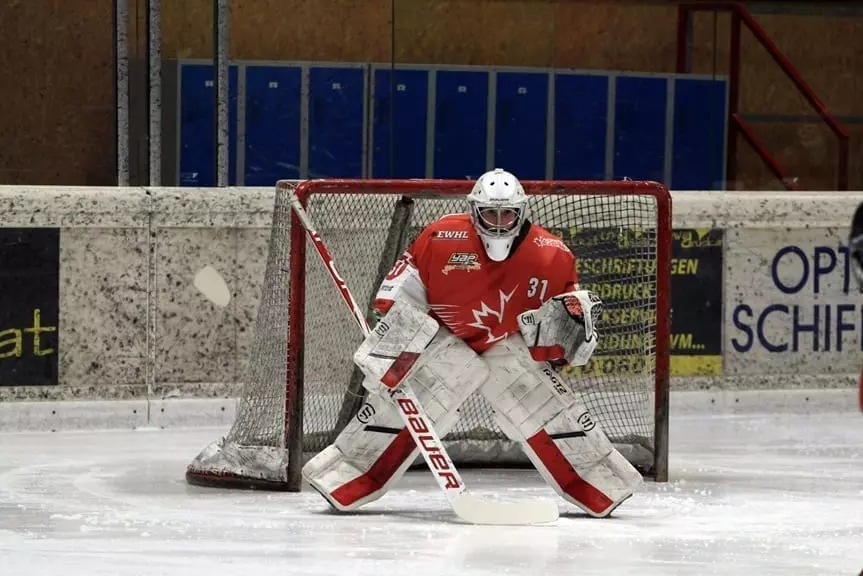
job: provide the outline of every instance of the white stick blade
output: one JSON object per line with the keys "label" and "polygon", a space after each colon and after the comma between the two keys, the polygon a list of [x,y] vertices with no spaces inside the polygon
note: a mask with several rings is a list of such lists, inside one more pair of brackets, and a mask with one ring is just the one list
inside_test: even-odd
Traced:
{"label": "white stick blade", "polygon": [[558,506],[552,501],[540,500],[514,503],[486,501],[463,493],[452,501],[453,510],[464,521],[475,524],[504,525],[523,525],[549,523],[557,520],[559,516]]}
{"label": "white stick blade", "polygon": [[230,292],[223,277],[211,266],[206,266],[197,273],[194,280],[194,286],[209,300],[218,307],[223,308],[227,306],[230,302],[231,297]]}

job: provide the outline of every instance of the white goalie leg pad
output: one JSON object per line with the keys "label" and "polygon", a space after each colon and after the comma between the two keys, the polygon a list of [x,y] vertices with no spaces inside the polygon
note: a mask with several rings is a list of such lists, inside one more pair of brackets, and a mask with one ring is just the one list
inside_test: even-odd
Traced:
{"label": "white goalie leg pad", "polygon": [[546,362],[538,363],[532,359],[522,338],[515,334],[483,354],[492,373],[480,390],[496,412],[495,417],[500,427],[512,440],[517,441],[544,478],[561,497],[593,516],[606,517],[644,482],[640,473],[616,450],[582,403]]}
{"label": "white goalie leg pad", "polygon": [[[439,330],[439,325],[436,320],[404,300],[395,302],[387,313],[378,323],[355,352],[353,357],[355,364],[359,367],[366,377],[363,384],[371,393],[382,394],[396,387],[415,368],[415,364],[427,349]],[[463,360],[451,352],[451,361],[457,363]]]}
{"label": "white goalie leg pad", "polygon": [[[385,391],[381,394],[370,394],[368,400],[351,420],[333,444],[310,460],[303,468],[303,477],[337,510],[353,510],[384,495],[391,486],[398,481],[419,454],[410,433],[404,426],[398,411]],[[445,435],[458,420],[458,408],[486,379],[489,373],[485,361],[461,340],[442,327],[402,380],[414,391],[439,435]]]}

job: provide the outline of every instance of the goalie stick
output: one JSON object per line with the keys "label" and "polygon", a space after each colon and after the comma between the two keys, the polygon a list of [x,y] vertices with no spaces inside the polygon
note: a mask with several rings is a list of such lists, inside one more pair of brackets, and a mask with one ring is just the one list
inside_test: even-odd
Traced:
{"label": "goalie stick", "polygon": [[[559,510],[554,502],[545,500],[511,503],[494,502],[481,499],[468,493],[464,482],[420,403],[407,383],[403,383],[391,393],[401,418],[428,466],[456,515],[463,520],[472,524],[521,525],[553,522],[559,518]],[[346,283],[335,268],[333,258],[293,190],[289,190],[291,206],[317,251],[341,295],[365,337],[370,333],[370,327]]]}

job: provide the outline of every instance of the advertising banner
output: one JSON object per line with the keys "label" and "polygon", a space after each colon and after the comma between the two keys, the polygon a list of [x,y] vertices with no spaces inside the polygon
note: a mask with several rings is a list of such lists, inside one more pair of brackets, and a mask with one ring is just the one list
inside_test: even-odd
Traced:
{"label": "advertising banner", "polygon": [[[576,255],[581,287],[597,292],[603,302],[599,343],[591,362],[575,372],[597,374],[641,374],[655,344],[656,255],[654,231],[631,229],[588,229],[563,231],[556,230]],[[671,261],[671,372],[673,376],[720,375],[722,369],[723,231],[719,229],[679,229],[673,231]]]}
{"label": "advertising banner", "polygon": [[730,375],[856,373],[860,366],[863,323],[863,297],[858,292],[850,273],[850,264],[846,240],[847,230],[838,228],[817,229],[739,229],[728,232],[726,259],[726,373]]}
{"label": "advertising banner", "polygon": [[0,386],[45,385],[56,385],[58,381],[59,260],[59,230],[55,228],[0,228]]}
{"label": "advertising banner", "polygon": [[722,372],[723,237],[723,229],[680,229],[673,232],[671,275],[672,309],[671,336],[671,376],[719,376]]}

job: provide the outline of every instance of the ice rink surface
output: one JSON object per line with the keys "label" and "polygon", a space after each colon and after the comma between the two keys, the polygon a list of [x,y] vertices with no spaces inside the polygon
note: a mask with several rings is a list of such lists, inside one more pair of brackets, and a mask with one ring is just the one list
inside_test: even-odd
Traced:
{"label": "ice rink surface", "polygon": [[[183,479],[185,464],[224,430],[158,430],[0,434],[0,572],[3,576],[262,575],[435,576],[472,575],[743,575],[857,575],[863,568],[863,415],[850,412],[838,414],[676,417],[671,421],[671,482],[651,484],[620,507],[611,519],[590,519],[560,500],[562,518],[554,525],[527,527],[469,526],[456,521],[427,471],[410,472],[394,491],[357,514],[345,515],[330,512],[322,499],[310,490],[299,494],[226,491],[188,486]],[[465,471],[465,482],[481,495],[504,500],[554,496],[533,470],[517,471]]]}

